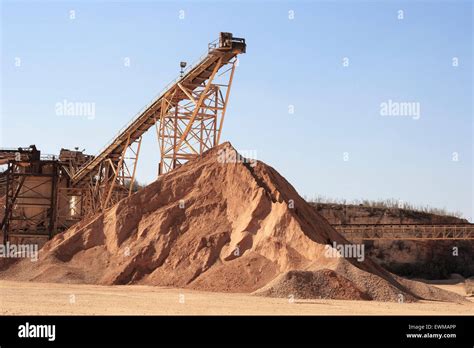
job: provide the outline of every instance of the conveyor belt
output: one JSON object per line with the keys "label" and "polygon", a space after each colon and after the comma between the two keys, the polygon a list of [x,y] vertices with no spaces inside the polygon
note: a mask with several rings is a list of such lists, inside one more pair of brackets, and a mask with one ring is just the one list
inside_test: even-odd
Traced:
{"label": "conveyor belt", "polygon": [[[127,125],[118,134],[110,143],[106,145],[100,153],[80,168],[72,178],[73,186],[85,178],[98,167],[101,162],[107,159],[121,154],[125,147],[139,138],[153,126],[157,121],[157,117],[160,113],[162,98],[166,98],[172,96],[174,101],[189,99],[189,96],[180,89],[179,84],[192,91],[194,90],[209,78],[216,67],[219,69],[227,64],[240,53],[244,53],[246,48],[245,39],[233,38],[231,34],[225,33],[221,33],[221,38],[216,45],[210,45],[208,52],[198,63],[190,67],[184,75],[170,84],[160,95],[141,112]],[[222,40],[222,34],[228,34],[227,39]]]}

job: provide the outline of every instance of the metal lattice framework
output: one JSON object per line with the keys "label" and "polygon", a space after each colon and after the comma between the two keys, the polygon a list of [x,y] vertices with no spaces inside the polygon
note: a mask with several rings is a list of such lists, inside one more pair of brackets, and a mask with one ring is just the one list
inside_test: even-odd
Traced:
{"label": "metal lattice framework", "polygon": [[131,194],[134,183],[142,135],[155,125],[161,156],[158,171],[159,175],[167,173],[192,158],[201,154],[219,143],[233,78],[237,63],[237,55],[245,52],[246,48],[245,40],[233,37],[231,33],[221,33],[219,39],[209,45],[208,52],[195,64],[189,67],[181,77],[169,84],[159,96],[139,113],[100,153],[74,172],[71,178],[71,184],[64,196],[78,196],[73,211],[80,211],[83,216],[91,215],[108,208],[124,197]]}
{"label": "metal lattice framework", "polygon": [[5,197],[5,213],[0,223],[5,242],[11,237],[40,236],[51,238],[54,234],[67,229],[76,223],[87,223],[89,217],[110,207],[133,192],[143,134],[155,126],[161,157],[158,168],[158,174],[165,174],[219,143],[238,55],[246,51],[245,39],[235,37],[230,33],[220,33],[219,39],[209,45],[207,53],[195,64],[188,67],[179,78],[173,81],[164,88],[162,93],[141,111],[95,156],[90,156],[76,150],[61,149],[59,158],[41,156],[37,148],[0,149],[0,165],[7,165],[7,169],[0,173],[0,187]]}
{"label": "metal lattice framework", "polygon": [[[218,68],[221,64],[216,65],[209,79],[200,86],[193,90],[186,88],[183,84],[178,83],[179,88],[171,95],[162,99],[161,112],[157,129],[157,135],[160,147],[161,157],[159,168],[159,175],[168,172],[192,158],[217,145],[220,138],[229,94],[236,65],[232,63],[230,68],[218,77],[216,76]],[[175,96],[179,93],[184,93],[189,99],[180,99]],[[224,81],[218,84],[213,82],[219,78]]]}
{"label": "metal lattice framework", "polygon": [[[56,227],[56,196],[58,181],[58,162],[54,161],[38,161],[31,162],[37,171],[34,175],[26,172],[22,162],[12,161],[8,162],[8,168],[5,172],[6,179],[5,206],[5,210],[3,218],[1,222],[1,229],[5,231],[13,230],[17,233],[23,233],[31,231],[35,231],[35,235],[42,235],[50,237],[53,235]],[[4,233],[4,242],[8,238]]]}

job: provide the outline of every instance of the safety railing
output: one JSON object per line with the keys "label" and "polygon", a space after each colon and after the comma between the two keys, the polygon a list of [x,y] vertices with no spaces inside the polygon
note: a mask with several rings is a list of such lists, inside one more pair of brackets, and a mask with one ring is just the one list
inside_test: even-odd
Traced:
{"label": "safety railing", "polygon": [[449,225],[445,224],[438,225],[418,224],[402,224],[398,225],[392,224],[375,224],[363,225],[357,224],[349,225],[332,225],[336,230],[349,239],[356,239],[375,240],[380,239],[399,240],[422,239],[426,240],[433,239],[457,239],[470,240],[474,239],[474,224],[453,224]]}

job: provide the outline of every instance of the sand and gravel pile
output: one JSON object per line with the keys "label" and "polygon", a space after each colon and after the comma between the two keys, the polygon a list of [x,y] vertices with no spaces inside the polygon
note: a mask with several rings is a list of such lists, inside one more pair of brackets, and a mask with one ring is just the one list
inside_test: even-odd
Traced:
{"label": "sand and gravel pile", "polygon": [[287,272],[279,276],[273,281],[255,293],[263,296],[276,297],[303,298],[302,299],[318,298],[364,300],[371,300],[370,296],[355,286],[356,285],[344,277],[339,275],[334,271],[327,269],[315,271],[314,272],[297,270]]}
{"label": "sand and gravel pile", "polygon": [[328,243],[349,244],[317,212],[302,199],[291,185],[271,167],[261,162],[243,162],[229,143],[224,143],[166,175],[94,218],[86,224],[82,223],[55,237],[42,248],[38,262],[24,260],[0,271],[0,278],[52,282],[103,284],[143,284],[187,288],[221,292],[254,292],[261,295],[285,297],[362,299],[388,301],[425,299],[455,301],[462,301],[463,297],[424,284],[401,279],[386,271],[368,258],[360,262],[353,258],[327,257]]}

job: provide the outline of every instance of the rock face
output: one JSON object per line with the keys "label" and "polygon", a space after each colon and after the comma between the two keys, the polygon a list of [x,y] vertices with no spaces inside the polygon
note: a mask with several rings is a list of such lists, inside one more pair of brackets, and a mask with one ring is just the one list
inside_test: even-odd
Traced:
{"label": "rock face", "polygon": [[[470,260],[474,259],[474,240],[438,240],[434,241],[424,240],[378,240],[374,241],[368,240],[361,241],[356,242],[364,242],[366,253],[382,266],[392,272],[402,276],[432,279],[447,279],[451,273],[458,273],[467,278],[474,275],[474,263]],[[469,223],[466,219],[396,208],[385,208],[350,205],[319,203],[310,203],[318,213],[322,216],[331,224],[460,224]],[[454,247],[459,251],[453,256]]]}
{"label": "rock face", "polygon": [[253,292],[273,282],[273,292],[286,297],[285,291],[277,279],[286,279],[285,287],[292,291],[303,283],[309,283],[304,288],[320,287],[317,291],[304,291],[301,295],[337,298],[370,299],[396,301],[401,297],[409,302],[419,298],[462,301],[462,297],[434,288],[427,292],[426,285],[399,279],[366,257],[361,263],[354,258],[342,258],[338,253],[327,253],[332,243],[343,245],[349,243],[330,226],[328,222],[300,197],[292,186],[272,168],[261,162],[247,162],[239,156],[229,143],[224,143],[166,175],[86,223],[81,223],[55,237],[42,248],[38,262],[23,260],[0,271],[0,278],[8,279],[101,284],[144,284],[188,288],[212,291]]}
{"label": "rock face", "polygon": [[316,203],[312,202],[311,204],[317,212],[327,220],[331,224],[459,224],[468,223],[468,220],[453,216],[439,215],[431,213],[416,211],[407,209],[391,208],[371,207],[362,205],[326,203]]}
{"label": "rock face", "polygon": [[[470,240],[414,241],[405,240],[403,241],[365,241],[367,255],[371,256],[374,260],[388,270],[401,276],[429,279],[448,279],[452,273],[457,273],[466,278],[470,277],[474,275],[474,264],[472,261],[474,257],[474,241]],[[453,250],[457,250],[456,254]]]}

